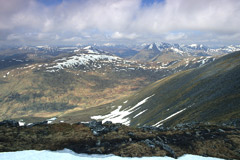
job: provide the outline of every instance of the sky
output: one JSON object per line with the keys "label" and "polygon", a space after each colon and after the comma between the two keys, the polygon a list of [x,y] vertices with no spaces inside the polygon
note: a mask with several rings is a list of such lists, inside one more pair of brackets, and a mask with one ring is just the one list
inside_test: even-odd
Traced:
{"label": "sky", "polygon": [[0,46],[7,45],[62,45],[91,44],[95,43],[100,44],[108,43],[117,44],[136,44],[156,42],[163,42],[187,44],[198,43],[209,45],[219,45],[240,44],[240,0],[0,0]]}

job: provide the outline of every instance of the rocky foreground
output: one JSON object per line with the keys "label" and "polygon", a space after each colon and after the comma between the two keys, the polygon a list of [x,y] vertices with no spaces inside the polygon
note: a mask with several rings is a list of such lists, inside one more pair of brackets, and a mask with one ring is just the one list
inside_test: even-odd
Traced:
{"label": "rocky foreground", "polygon": [[0,152],[28,150],[60,150],[67,148],[79,153],[100,154],[113,154],[126,157],[159,156],[170,156],[176,158],[184,154],[191,154],[205,156],[217,157],[227,159],[240,159],[240,128],[228,126],[219,126],[199,123],[189,124],[182,124],[172,128],[157,127],[145,127],[137,128],[129,127],[119,124],[112,124],[110,121],[103,124],[100,122],[94,121],[87,123],[83,123],[69,124],[65,123],[53,124],[46,124],[45,122],[33,124],[29,126],[19,126],[15,121],[4,121],[0,123]]}

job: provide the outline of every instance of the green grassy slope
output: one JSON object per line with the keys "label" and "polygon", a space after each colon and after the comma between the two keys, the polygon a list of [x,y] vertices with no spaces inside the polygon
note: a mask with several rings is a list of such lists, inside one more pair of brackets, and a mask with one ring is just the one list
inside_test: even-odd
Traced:
{"label": "green grassy slope", "polygon": [[[141,105],[139,109],[127,116],[131,121],[130,125],[136,126],[137,125],[148,125],[161,124],[169,126],[181,123],[197,121],[205,122],[220,123],[238,119],[240,118],[240,52],[235,52],[197,69],[180,72],[164,79],[158,81],[145,88],[138,93],[128,98],[110,105],[118,106],[122,104],[121,110],[125,110],[134,106],[139,102],[140,102],[147,97],[154,95]],[[145,110],[147,110],[139,116],[135,117],[136,115]],[[128,103],[122,103],[127,99]],[[160,123],[160,121],[166,119],[166,120]]]}
{"label": "green grassy slope", "polygon": [[191,58],[191,56],[188,56],[184,54],[185,55],[181,55],[170,50],[169,51],[165,51],[159,52],[161,51],[147,50],[142,50],[139,52],[130,59],[133,60],[145,62],[166,62],[170,61],[179,60],[186,58]]}
{"label": "green grassy slope", "polygon": [[139,52],[131,58],[131,60],[144,61],[148,61],[152,59],[157,56],[161,55],[161,54],[160,52],[156,52],[152,50],[143,50]]}
{"label": "green grassy slope", "polygon": [[58,115],[70,110],[80,110],[111,102],[130,94],[143,85],[152,80],[147,80],[141,75],[136,75],[127,76],[122,73],[122,75],[109,72],[109,74],[104,74],[93,72],[86,72],[70,70],[63,70],[58,72],[52,73],[45,72],[44,70],[36,70],[29,68],[20,70],[15,68],[10,70],[2,71],[4,73],[10,72],[6,78],[0,77],[0,119],[5,119],[28,116],[45,117],[49,117]]}

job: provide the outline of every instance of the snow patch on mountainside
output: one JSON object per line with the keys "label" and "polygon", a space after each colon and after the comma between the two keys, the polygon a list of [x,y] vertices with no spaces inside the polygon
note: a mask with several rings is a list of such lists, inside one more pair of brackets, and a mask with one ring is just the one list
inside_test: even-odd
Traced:
{"label": "snow patch on mountainside", "polygon": [[83,49],[87,50],[91,48],[91,46],[87,46],[83,48]]}
{"label": "snow patch on mountainside", "polygon": [[84,50],[91,54],[100,54],[98,51],[98,50],[92,48],[94,47],[90,46],[86,46],[88,47],[84,47],[83,50]]}
{"label": "snow patch on mountainside", "polygon": [[171,47],[171,51],[172,50],[176,53],[181,54],[179,55],[183,56],[183,53],[185,53],[177,48]]}
{"label": "snow patch on mountainside", "polygon": [[121,59],[121,58],[114,56],[104,55],[86,54],[79,54],[66,58],[64,56],[64,58],[53,61],[56,63],[52,66],[50,67],[47,67],[48,71],[53,71],[62,69],[71,67],[72,69],[75,66],[86,65],[90,63],[90,62],[94,62],[100,60],[105,60],[111,62],[115,60]]}
{"label": "snow patch on mountainside", "polygon": [[150,96],[137,103],[135,106],[129,108],[129,107],[123,110],[119,110],[123,107],[122,106],[118,106],[118,108],[110,113],[111,114],[104,115],[92,116],[91,119],[100,120],[102,120],[103,123],[107,122],[105,121],[110,121],[114,123],[121,123],[128,126],[130,125],[131,121],[129,117],[126,116],[128,116],[132,113],[138,110],[141,105],[147,102],[147,100],[153,96],[154,96],[154,94]]}
{"label": "snow patch on mountainside", "polygon": [[58,118],[54,117],[53,118],[47,119],[47,123],[50,124],[54,122],[52,121],[54,121]]}
{"label": "snow patch on mountainside", "polygon": [[134,118],[135,118],[142,114],[143,113],[149,109],[146,109],[142,111],[138,113],[138,114],[133,117]]}
{"label": "snow patch on mountainside", "polygon": [[153,125],[154,126],[158,127],[162,125],[164,121],[165,121],[171,118],[184,111],[185,110],[187,109],[185,108],[175,113],[160,121]]}
{"label": "snow patch on mountainside", "polygon": [[193,47],[197,47],[197,44],[191,44],[188,46]]}
{"label": "snow patch on mountainside", "polygon": [[149,44],[151,45],[147,48],[149,49],[153,49],[153,44]]}
{"label": "snow patch on mountainside", "polygon": [[19,123],[19,126],[24,126],[25,124],[26,123],[22,121],[24,120],[21,120],[17,123]]}

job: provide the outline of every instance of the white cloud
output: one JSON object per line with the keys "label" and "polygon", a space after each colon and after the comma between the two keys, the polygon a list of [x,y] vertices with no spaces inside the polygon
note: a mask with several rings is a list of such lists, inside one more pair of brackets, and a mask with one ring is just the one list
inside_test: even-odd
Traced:
{"label": "white cloud", "polygon": [[169,41],[182,39],[186,39],[187,37],[187,35],[186,34],[181,32],[182,33],[170,33],[166,35],[165,39]]}
{"label": "white cloud", "polygon": [[69,38],[63,39],[63,41],[68,42],[72,42],[81,41],[83,39],[80,37],[73,37]]}
{"label": "white cloud", "polygon": [[56,34],[55,36],[55,40],[59,40],[61,37],[60,36]]}
{"label": "white cloud", "polygon": [[[18,39],[17,35],[24,35],[27,33],[34,33],[31,38],[27,36],[32,41],[35,37],[36,40],[43,39],[45,34],[52,40],[73,42],[80,40],[84,40],[84,33],[86,40],[102,40],[111,38],[114,40],[137,40],[139,37],[149,39],[158,37],[170,41],[186,39],[186,37],[199,40],[204,40],[208,34],[216,36],[210,38],[228,42],[230,37],[235,41],[240,43],[240,39],[239,35],[240,31],[240,0],[203,0],[199,1],[193,0],[169,0],[159,3],[156,2],[151,5],[141,6],[141,0],[79,0],[72,0],[66,1],[54,6],[48,6],[40,3],[36,0],[14,0],[8,1],[4,0],[0,0],[0,33],[6,32],[9,35],[4,37],[9,41]],[[189,31],[195,32],[195,31],[203,33],[197,37],[191,37],[194,35],[189,35]],[[77,39],[77,35],[83,35],[81,38]]]}
{"label": "white cloud", "polygon": [[134,39],[138,37],[138,35],[134,33],[129,34],[117,32],[114,32],[111,37],[114,39]]}
{"label": "white cloud", "polygon": [[123,34],[119,32],[115,32],[114,34],[113,32],[112,38],[118,39],[123,38]]}
{"label": "white cloud", "polygon": [[167,0],[166,3],[155,4],[148,8],[144,9],[139,13],[135,22],[133,26],[140,31],[145,29],[151,33],[161,33],[170,31],[181,30],[198,30],[202,31],[225,32],[239,32],[240,30],[239,26],[240,22],[239,20],[240,16],[240,0],[203,0],[199,1],[193,0]]}
{"label": "white cloud", "polygon": [[14,34],[10,34],[7,36],[7,40],[20,40],[22,37],[20,35]]}

